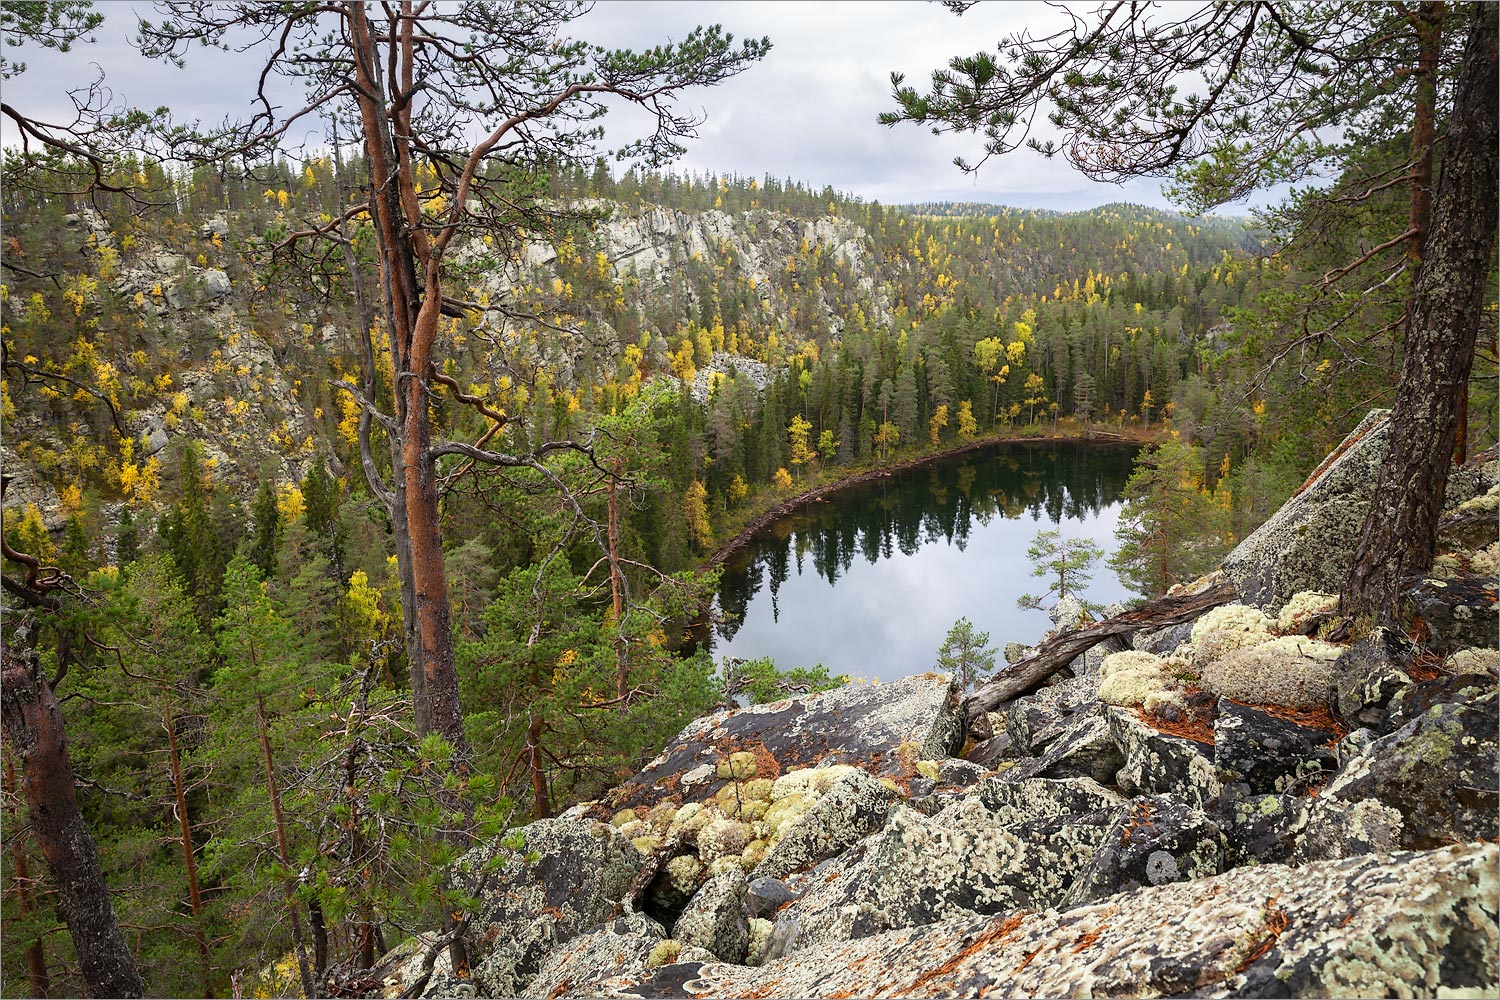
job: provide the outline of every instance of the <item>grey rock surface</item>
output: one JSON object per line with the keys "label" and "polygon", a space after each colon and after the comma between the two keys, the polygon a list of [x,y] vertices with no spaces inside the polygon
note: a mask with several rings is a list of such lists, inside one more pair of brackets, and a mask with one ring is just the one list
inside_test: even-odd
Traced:
{"label": "grey rock surface", "polygon": [[1373,741],[1366,750],[1346,763],[1319,796],[1351,803],[1371,798],[1401,813],[1404,823],[1402,847],[1428,848],[1481,838],[1492,840],[1500,836],[1500,747],[1496,744],[1500,726],[1499,697],[1493,689],[1472,699],[1439,704],[1393,733]]}
{"label": "grey rock surface", "polygon": [[883,827],[897,793],[863,771],[854,771],[844,776],[785,832],[782,838],[756,867],[753,873],[755,877],[779,878],[804,869],[825,858],[849,847],[866,835]]}
{"label": "grey rock surface", "polygon": [[746,907],[748,880],[741,870],[733,868],[709,879],[688,904],[672,928],[672,937],[686,945],[701,947],[727,962],[743,962],[749,943],[748,913]]}
{"label": "grey rock surface", "polygon": [[1237,869],[1210,879],[1144,888],[1064,911],[1016,911],[988,917],[968,916],[794,952],[758,968],[683,962],[649,975],[579,978],[553,997],[908,997],[1161,996],[1190,994],[1204,997],[1493,996],[1500,987],[1495,955],[1500,948],[1500,848],[1488,844],[1315,863],[1298,868],[1270,865]]}
{"label": "grey rock surface", "polygon": [[512,853],[492,842],[473,849],[457,861],[452,871],[456,886],[479,900],[470,925],[471,939],[480,943],[473,970],[473,982],[487,996],[511,995],[525,986],[554,945],[592,929],[610,915],[641,868],[644,858],[632,844],[611,827],[588,820],[544,819],[523,827],[524,849]]}
{"label": "grey rock surface", "polygon": [[1388,411],[1371,411],[1287,503],[1243,540],[1223,559],[1222,566],[1243,601],[1273,613],[1297,592],[1309,590],[1337,593],[1347,571],[1349,561],[1368,510],[1389,435]]}

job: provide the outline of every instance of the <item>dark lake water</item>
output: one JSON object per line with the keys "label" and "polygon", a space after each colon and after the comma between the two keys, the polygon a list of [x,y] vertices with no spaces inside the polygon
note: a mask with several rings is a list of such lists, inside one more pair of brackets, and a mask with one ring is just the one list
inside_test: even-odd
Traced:
{"label": "dark lake water", "polygon": [[[1121,493],[1131,470],[1134,447],[1061,445],[1006,445],[885,478],[778,521],[727,562],[720,585],[719,609],[730,618],[715,627],[711,645],[716,658],[772,656],[782,668],[823,663],[831,672],[889,681],[931,668],[948,629],[965,615],[1002,651],[1006,641],[1033,642],[1051,625],[1044,611],[1018,609],[1016,599],[1024,593],[1040,593],[1048,583],[1031,575],[1026,549],[1039,530],[1058,528],[1065,538],[1088,537],[1112,553]],[[1131,596],[1101,559],[1083,596],[1104,605]]]}

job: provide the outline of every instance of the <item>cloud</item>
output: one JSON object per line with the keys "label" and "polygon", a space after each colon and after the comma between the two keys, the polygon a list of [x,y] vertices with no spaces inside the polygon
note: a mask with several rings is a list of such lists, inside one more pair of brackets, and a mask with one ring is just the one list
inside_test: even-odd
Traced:
{"label": "cloud", "polygon": [[[719,86],[685,94],[680,105],[707,118],[677,170],[787,178],[890,204],[936,200],[978,201],[1047,208],[1081,208],[1119,200],[1165,205],[1156,180],[1135,181],[1122,187],[1092,183],[1064,164],[1025,151],[989,163],[975,176],[964,176],[951,162],[956,155],[976,156],[980,146],[975,136],[934,136],[917,126],[882,127],[876,115],[891,108],[889,73],[900,70],[917,85],[953,57],[992,47],[1003,34],[1059,16],[1045,4],[983,4],[959,18],[931,3],[603,2],[570,26],[576,36],[610,47],[640,48],[684,38],[695,25],[720,23],[738,39],[769,36],[774,48],[762,62]],[[118,99],[140,107],[169,106],[178,120],[214,122],[250,114],[260,54],[191,49],[185,70],[143,59],[128,43],[136,22],[129,6],[110,4],[96,42],[69,52],[12,50],[30,69],[7,86],[7,101],[35,116],[55,121],[68,111],[67,90],[87,83],[98,64]],[[643,126],[622,108],[609,115],[611,127],[624,139]],[[282,80],[273,94],[286,107],[295,106],[300,92]]]}

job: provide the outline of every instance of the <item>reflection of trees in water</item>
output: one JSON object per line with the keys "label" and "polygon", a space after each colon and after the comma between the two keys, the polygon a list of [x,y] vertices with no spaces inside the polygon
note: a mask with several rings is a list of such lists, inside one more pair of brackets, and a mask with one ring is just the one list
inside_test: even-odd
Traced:
{"label": "reflection of trees in water", "polygon": [[1009,519],[1044,513],[1048,523],[1082,519],[1119,500],[1133,463],[1134,449],[1018,446],[884,479],[779,521],[724,567],[719,590],[719,608],[726,618],[714,630],[727,642],[737,633],[749,603],[769,576],[773,620],[779,618],[778,592],[790,575],[793,555],[800,576],[807,555],[816,574],[834,586],[858,556],[873,564],[897,551],[911,556],[924,544],[943,540],[964,550],[975,523],[986,527],[997,514]]}

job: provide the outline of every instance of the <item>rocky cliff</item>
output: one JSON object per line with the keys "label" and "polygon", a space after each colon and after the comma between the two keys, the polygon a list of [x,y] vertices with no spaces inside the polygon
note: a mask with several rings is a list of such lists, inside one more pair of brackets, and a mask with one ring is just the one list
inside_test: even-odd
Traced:
{"label": "rocky cliff", "polygon": [[1331,599],[1317,589],[1344,548],[1335,536],[1296,528],[1358,513],[1363,465],[1378,453],[1379,417],[1352,436],[1273,521],[1225,561],[1241,599],[1189,623],[1090,650],[1039,690],[970,719],[950,678],[935,673],[721,713],[696,721],[639,774],[600,799],[524,829],[525,851],[477,846],[453,871],[479,904],[467,917],[474,965],[457,973],[420,940],[389,955],[381,971],[386,995],[578,997],[1111,996],[1493,996],[1500,987],[1500,769],[1494,569],[1496,465],[1492,454],[1455,473],[1438,572],[1410,587],[1419,635],[1373,631],[1352,642],[1328,630]]}

